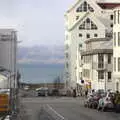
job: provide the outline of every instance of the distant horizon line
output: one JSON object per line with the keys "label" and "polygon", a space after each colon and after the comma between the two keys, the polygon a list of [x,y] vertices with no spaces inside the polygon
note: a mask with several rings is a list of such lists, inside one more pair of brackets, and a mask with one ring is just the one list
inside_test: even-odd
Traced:
{"label": "distant horizon line", "polygon": [[55,44],[57,45],[53,44],[48,45],[50,44],[43,44],[35,45],[37,44],[31,45],[24,45],[20,44],[22,45],[18,45],[18,47],[37,47],[44,46],[48,47],[48,46],[52,47],[56,46],[55,47],[63,46],[64,48],[64,44],[57,44],[59,45]]}

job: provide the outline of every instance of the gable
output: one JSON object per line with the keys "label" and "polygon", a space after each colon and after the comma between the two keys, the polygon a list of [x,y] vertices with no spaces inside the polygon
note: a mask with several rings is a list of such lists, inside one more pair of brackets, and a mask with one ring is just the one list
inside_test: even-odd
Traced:
{"label": "gable", "polygon": [[82,30],[98,30],[96,29],[101,28],[105,29],[105,24],[104,26],[103,22],[101,22],[97,17],[96,18],[94,13],[91,13],[87,12],[82,19],[81,19],[77,21],[76,22],[72,27],[68,28],[68,31],[70,31],[74,29],[79,26],[79,29]]}
{"label": "gable", "polygon": [[[79,12],[81,12],[82,10],[87,12],[87,11],[92,11],[92,12],[96,10],[98,11],[101,10],[101,7],[95,1],[95,0],[77,0],[75,4],[72,5],[71,7],[67,10],[68,13],[71,12],[73,9],[76,9],[77,12],[77,9],[78,9]],[[87,8],[83,8],[83,6],[87,7]],[[85,9],[87,9],[87,11]],[[86,4],[86,3],[88,3]],[[76,9],[76,8],[78,8]]]}

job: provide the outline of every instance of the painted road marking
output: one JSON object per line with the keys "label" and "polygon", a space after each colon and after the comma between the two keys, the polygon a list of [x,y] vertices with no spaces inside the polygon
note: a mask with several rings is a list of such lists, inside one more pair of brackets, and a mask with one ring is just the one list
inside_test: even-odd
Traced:
{"label": "painted road marking", "polygon": [[61,115],[49,105],[47,103],[48,108],[52,111],[59,117],[63,120],[65,120],[65,118]]}

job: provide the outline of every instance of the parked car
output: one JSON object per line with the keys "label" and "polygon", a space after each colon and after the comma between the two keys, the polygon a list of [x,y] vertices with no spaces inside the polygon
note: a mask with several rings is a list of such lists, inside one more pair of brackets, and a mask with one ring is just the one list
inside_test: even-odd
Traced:
{"label": "parked car", "polygon": [[67,96],[67,94],[66,89],[60,89],[59,92],[59,96]]}
{"label": "parked car", "polygon": [[37,91],[37,95],[40,96],[48,96],[48,88],[40,88],[35,91]]}
{"label": "parked car", "polygon": [[101,97],[103,98],[100,98],[98,105],[98,109],[97,107],[98,111],[100,110],[105,111],[112,109],[114,109],[114,105],[112,99],[112,98],[114,95],[114,93],[109,92],[105,94]]}

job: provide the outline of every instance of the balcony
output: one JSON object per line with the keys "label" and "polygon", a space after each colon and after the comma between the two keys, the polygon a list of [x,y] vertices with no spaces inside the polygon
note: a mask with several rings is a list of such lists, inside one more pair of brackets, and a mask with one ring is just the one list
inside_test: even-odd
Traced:
{"label": "balcony", "polygon": [[98,70],[98,71],[101,70],[107,70],[108,68],[108,64],[106,63],[93,63],[93,64],[92,68]]}

